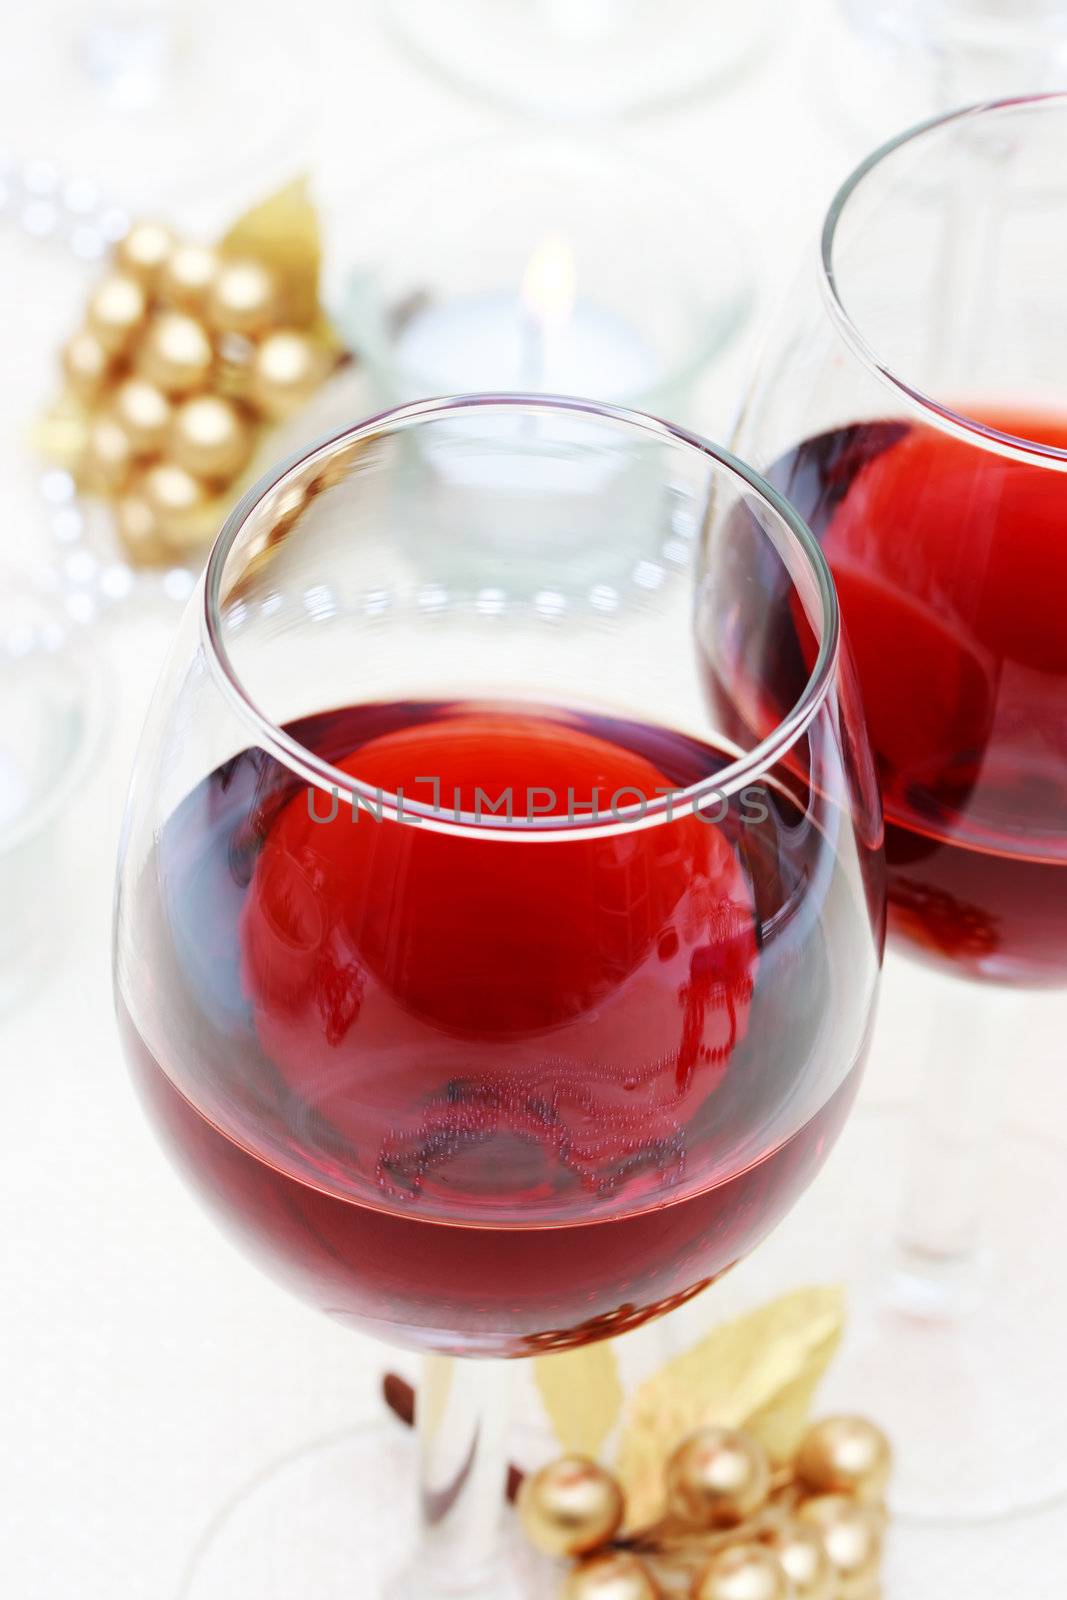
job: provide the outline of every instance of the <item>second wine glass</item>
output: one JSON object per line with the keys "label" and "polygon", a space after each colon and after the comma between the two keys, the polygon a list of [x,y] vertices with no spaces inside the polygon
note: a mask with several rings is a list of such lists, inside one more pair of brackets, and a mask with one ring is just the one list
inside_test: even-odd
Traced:
{"label": "second wine glass", "polygon": [[[885,808],[890,928],[901,948],[946,975],[929,1041],[926,1101],[900,1166],[914,1166],[887,1297],[873,1296],[863,1381],[891,1372],[901,1452],[896,1504],[920,1517],[983,1518],[1028,1508],[1067,1491],[1059,1326],[1046,1301],[1062,1252],[1058,1229],[1067,1197],[1063,1151],[1044,1130],[1009,1129],[1008,1088],[1020,1104],[1039,1019],[1067,984],[1067,555],[1067,417],[1061,391],[1067,344],[1067,189],[1062,158],[1067,136],[1067,96],[992,102],[935,119],[877,150],[843,185],[826,216],[820,255],[785,311],[743,416],[736,442],[810,522],[833,569],[856,659]],[[898,1130],[887,1117],[870,1127],[871,1159],[891,1168]],[[855,1240],[858,1272],[872,1263],[869,1218]]]}

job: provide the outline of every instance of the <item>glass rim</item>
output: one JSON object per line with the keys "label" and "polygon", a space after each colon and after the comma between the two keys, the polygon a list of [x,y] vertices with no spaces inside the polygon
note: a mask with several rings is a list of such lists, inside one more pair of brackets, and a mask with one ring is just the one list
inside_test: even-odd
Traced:
{"label": "glass rim", "polygon": [[[574,397],[519,393],[479,393],[428,399],[385,410],[331,434],[301,450],[259,479],[228,515],[210,551],[202,588],[202,640],[210,671],[232,709],[253,732],[256,742],[291,772],[355,807],[362,804],[379,816],[426,825],[431,832],[529,840],[593,838],[629,827],[643,828],[689,814],[711,799],[724,799],[763,774],[800,738],[824,702],[837,670],[841,635],[839,603],[829,566],[814,535],[788,500],[734,454],[675,424],[629,408]],[[233,663],[224,638],[221,597],[224,569],[237,538],[266,496],[281,490],[295,477],[326,463],[337,451],[369,438],[398,432],[425,422],[475,411],[568,414],[611,422],[703,455],[735,477],[776,513],[814,575],[823,621],[817,656],[799,696],[767,735],[710,779],[594,818],[549,814],[503,821],[495,815],[445,810],[370,786],[303,745],[261,709]]]}
{"label": "glass rim", "polygon": [[1067,90],[988,99],[931,116],[880,144],[852,170],[834,194],[824,219],[820,237],[819,260],[820,286],[838,331],[864,366],[926,416],[933,426],[980,448],[1031,464],[1063,463],[1067,471],[1067,448],[1001,431],[944,403],[921,388],[908,382],[890,363],[884,361],[858,326],[844,303],[840,278],[834,260],[837,232],[849,202],[867,177],[900,149],[953,125],[1018,108],[1049,106],[1067,107]]}

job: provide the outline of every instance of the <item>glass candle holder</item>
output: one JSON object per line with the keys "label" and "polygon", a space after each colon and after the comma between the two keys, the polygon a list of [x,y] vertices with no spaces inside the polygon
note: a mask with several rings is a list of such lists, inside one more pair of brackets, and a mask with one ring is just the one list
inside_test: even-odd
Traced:
{"label": "glass candle holder", "polygon": [[548,138],[507,144],[460,146],[328,211],[328,297],[346,340],[367,365],[383,399],[404,402],[435,394],[523,388],[526,392],[586,394],[669,414],[682,421],[693,380],[731,342],[751,310],[753,275],[741,225],[715,193],[675,183],[661,166],[593,140]]}
{"label": "glass candle holder", "polygon": [[[508,390],[578,395],[627,404],[685,422],[697,376],[728,347],[750,312],[753,282],[741,230],[724,205],[671,183],[662,170],[591,141],[542,139],[518,144],[456,149],[399,177],[344,211],[356,220],[350,244],[333,216],[331,308],[348,344],[364,362],[382,405],[435,395]],[[587,448],[576,461],[562,447],[549,465],[539,441],[531,437],[529,482],[516,483],[514,421],[507,418],[501,443],[516,494],[507,532],[509,582],[525,592],[542,572],[546,536],[557,540],[559,587],[568,595],[589,590],[588,550],[596,548],[596,574],[604,584],[603,538],[588,516],[590,471],[595,471],[599,518],[614,529],[615,587],[659,581],[662,558],[686,533],[676,525],[674,501],[637,452],[620,462],[610,445],[594,464]],[[433,452],[414,442],[408,470],[437,474],[433,522],[408,531],[413,554],[445,544],[482,562],[503,531],[484,519],[483,455],[474,466],[436,439]],[[542,502],[549,495],[557,509],[568,485],[583,513],[571,526],[556,514],[547,535]],[[481,545],[469,539],[471,519],[484,525]]]}

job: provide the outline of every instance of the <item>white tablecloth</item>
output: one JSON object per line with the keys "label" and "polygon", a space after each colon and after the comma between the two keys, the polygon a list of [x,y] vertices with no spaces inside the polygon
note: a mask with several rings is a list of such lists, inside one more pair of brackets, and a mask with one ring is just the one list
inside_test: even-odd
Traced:
{"label": "white tablecloth", "polygon": [[[224,1242],[180,1185],[157,1148],[126,1081],[113,1023],[109,976],[111,878],[120,814],[140,718],[168,636],[168,618],[140,615],[116,622],[100,634],[114,672],[115,711],[103,760],[71,812],[75,865],[56,915],[55,964],[30,999],[0,1025],[0,1594],[24,1600],[169,1600],[197,1533],[232,1491],[276,1457],[377,1410],[376,1386],[387,1352],[304,1308],[265,1280]],[[747,213],[771,289],[786,282],[832,190],[864,140],[834,117],[826,90],[823,40],[830,25],[821,2],[800,8],[773,58],[726,94],[638,124],[631,134],[646,151],[679,165],[695,189],[710,180]],[[378,27],[374,7],[304,0],[292,22],[322,47],[308,147],[334,182],[358,185],[390,155],[517,124],[444,88],[418,70]],[[51,351],[76,310],[83,277],[53,246],[31,244],[0,222],[0,295],[5,361],[0,397],[0,554],[32,566],[47,545],[26,424],[52,384]],[[1040,1600],[1062,1594],[1067,1560],[1067,1506],[1021,1520],[960,1529],[897,1527],[885,1592],[893,1600]],[[869,1106],[907,1098],[914,1081],[916,1007],[925,1002],[928,980],[891,961],[875,1054],[864,1097]],[[812,1194],[798,1206],[765,1258],[741,1269],[723,1305],[801,1281],[811,1219],[833,1204],[848,1162],[835,1154]],[[1025,1114],[1039,1126],[1062,1125],[1066,1100],[1052,1025],[1037,1020],[1027,1043]],[[48,7],[10,25],[2,86],[6,139],[20,157],[54,153],[19,148],[20,109],[51,90],[49,82],[18,70],[19,29],[47,26]],[[747,341],[704,388],[695,420],[713,434],[727,427],[750,351]],[[1066,1304],[1061,1262],[1051,1262],[1045,1317],[1061,1318]],[[56,104],[56,153],[62,160],[73,139]],[[841,1209],[863,1204],[863,1195],[840,1193]]]}

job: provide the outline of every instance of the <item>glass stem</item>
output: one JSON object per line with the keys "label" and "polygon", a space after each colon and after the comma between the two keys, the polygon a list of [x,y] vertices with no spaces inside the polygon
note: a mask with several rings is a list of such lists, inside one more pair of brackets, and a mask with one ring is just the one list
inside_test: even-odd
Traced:
{"label": "glass stem", "polygon": [[1022,998],[1016,991],[958,981],[939,984],[927,1037],[927,1059],[923,1064],[910,1173],[898,1228],[895,1293],[903,1308],[927,1316],[951,1315],[965,1308],[974,1293],[981,1256],[982,1225],[997,1137],[1011,1075],[1009,1064],[1018,1056],[1019,1040],[1025,1033],[1025,1016],[1020,1017]]}
{"label": "glass stem", "polygon": [[454,1360],[433,1356],[424,1358],[415,1414],[419,1445],[419,1492],[422,1535],[415,1561],[390,1591],[390,1600],[508,1600],[514,1592],[502,1544],[508,1464],[507,1440],[510,1415],[511,1363],[495,1360]]}

